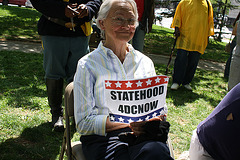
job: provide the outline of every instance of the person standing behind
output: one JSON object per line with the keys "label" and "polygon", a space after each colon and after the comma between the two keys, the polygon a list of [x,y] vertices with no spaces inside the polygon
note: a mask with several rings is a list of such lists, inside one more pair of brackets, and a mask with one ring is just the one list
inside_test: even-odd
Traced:
{"label": "person standing behind", "polygon": [[[229,55],[229,57],[226,63],[224,73],[224,78],[228,79],[229,77],[229,73],[230,67],[232,56],[232,52],[236,45],[236,37],[235,35],[231,42],[229,46],[229,52],[227,49],[227,52],[231,53]],[[239,12],[236,18],[233,23],[233,28],[234,28],[237,21],[239,20],[240,16],[240,12]],[[232,35],[233,37],[233,31],[231,36],[230,39],[231,40]],[[226,51],[226,49],[224,50]]]}
{"label": "person standing behind", "polygon": [[137,4],[137,8],[139,17],[138,19],[139,23],[138,27],[136,29],[134,36],[132,40],[132,45],[134,48],[135,49],[141,52],[143,52],[144,44],[144,40],[145,34],[151,32],[153,23],[154,21],[154,0],[135,0],[136,4]]}
{"label": "person standing behind", "polygon": [[236,35],[236,45],[232,52],[232,56],[231,60],[229,76],[228,86],[228,90],[230,90],[236,85],[240,82],[240,74],[239,70],[240,64],[240,23],[239,25],[240,21],[240,20],[238,20],[235,25],[232,33],[234,35]]}
{"label": "person standing behind", "polygon": [[43,52],[44,54],[43,65],[45,72],[46,85],[47,89],[47,93],[49,105],[51,109],[52,119],[52,126],[55,131],[64,131],[63,118],[62,99],[64,78],[65,80],[65,77],[68,83],[73,81],[73,77],[75,73],[78,60],[88,52],[88,37],[80,26],[86,22],[90,22],[94,15],[96,15],[99,9],[101,4],[100,0],[69,0],[71,1],[63,0],[31,0],[33,7],[42,14],[38,22],[38,32],[42,39]]}
{"label": "person standing behind", "polygon": [[215,34],[214,33],[213,10],[210,1],[206,0],[181,0],[176,9],[176,10],[171,27],[175,29],[175,35],[177,39],[176,46],[177,50],[177,54],[174,65],[173,82],[171,89],[176,91],[182,84],[187,90],[192,90],[190,84],[194,76],[199,60],[201,54],[204,54],[204,50],[205,50],[208,43],[208,37]]}

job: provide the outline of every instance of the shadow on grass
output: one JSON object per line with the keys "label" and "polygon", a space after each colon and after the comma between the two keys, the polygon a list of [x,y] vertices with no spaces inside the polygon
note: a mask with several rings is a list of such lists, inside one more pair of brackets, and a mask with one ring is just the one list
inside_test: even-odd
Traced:
{"label": "shadow on grass", "polygon": [[[226,84],[226,79],[225,81],[224,77],[220,77],[218,72],[216,71],[208,71],[200,69],[197,69],[195,75],[191,84],[193,91],[190,91],[186,89],[182,86],[177,90],[172,90],[170,89],[172,82],[172,76],[173,66],[170,66],[168,74],[169,78],[169,82],[168,86],[167,97],[165,98],[171,99],[172,103],[177,107],[181,106],[185,106],[188,103],[193,103],[194,105],[194,102],[200,99],[203,99],[212,106],[216,107],[220,101],[218,98],[220,96],[224,97],[227,92],[225,84]],[[155,67],[157,74],[161,75],[165,73],[166,66],[164,65],[155,65]]]}
{"label": "shadow on grass", "polygon": [[43,100],[41,99],[46,97],[45,85],[44,78],[44,73],[42,65],[42,54],[27,53],[12,51],[0,51],[0,84],[1,82],[0,88],[1,92],[0,95],[0,100],[5,100],[6,105],[12,107],[35,108],[39,107],[39,102]]}
{"label": "shadow on grass", "polygon": [[154,54],[166,55],[170,54],[172,47],[174,39],[173,35],[173,31],[172,30],[161,27],[157,27],[157,28],[154,27],[151,32],[150,34],[146,34],[145,39],[144,49],[144,53],[149,53],[147,52]]}
{"label": "shadow on grass", "polygon": [[63,135],[63,133],[56,132],[52,131],[52,129],[50,123],[44,123],[40,125],[35,127],[29,128],[24,129],[22,133],[19,137],[15,138],[8,139],[2,143],[0,143],[0,159],[3,160],[10,160],[8,159],[15,160],[25,159],[28,160],[45,160],[56,159],[56,158],[59,154],[61,147]]}
{"label": "shadow on grass", "polygon": [[183,87],[181,86],[178,90],[174,91],[170,89],[170,85],[168,88],[168,91],[167,98],[171,98],[173,100],[173,104],[176,106],[181,106],[186,104],[187,103],[191,103],[200,98],[200,94],[199,96],[198,94],[187,90]]}
{"label": "shadow on grass", "polygon": [[11,39],[29,40],[34,41],[39,41],[39,36],[37,32],[37,22],[41,14],[34,9],[20,7],[10,6],[0,6],[1,9],[7,13],[7,16],[2,16],[0,19],[0,36],[3,36],[4,38]]}
{"label": "shadow on grass", "polygon": [[[177,90],[175,91],[171,90],[170,87],[172,85],[169,85],[168,90],[167,98],[168,98],[172,99],[173,103],[176,107],[182,106],[186,106],[187,103],[193,103],[198,100],[201,99],[203,99],[212,106],[216,107],[220,101],[221,100],[215,100],[217,99],[213,97],[208,95],[207,90],[206,93],[199,93],[196,91],[194,91],[197,88],[193,85],[197,85],[199,84],[195,81],[193,81],[192,84],[193,91],[191,91],[190,91],[186,89],[182,86]],[[209,85],[214,85],[214,83],[209,82]],[[227,93],[223,93],[224,96]],[[221,88],[224,90],[225,90],[225,88]],[[206,86],[201,86],[204,87]]]}

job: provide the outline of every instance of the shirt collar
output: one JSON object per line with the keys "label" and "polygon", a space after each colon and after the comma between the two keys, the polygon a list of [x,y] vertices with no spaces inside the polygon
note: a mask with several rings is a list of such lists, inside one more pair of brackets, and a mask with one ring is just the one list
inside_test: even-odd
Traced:
{"label": "shirt collar", "polygon": [[[110,49],[104,46],[102,41],[101,40],[98,46],[98,50],[101,50],[105,57],[108,58],[106,57],[111,57],[115,56],[114,52]],[[128,49],[127,56],[130,52],[131,53],[135,55],[136,50],[134,49],[132,45],[128,43],[127,45]]]}

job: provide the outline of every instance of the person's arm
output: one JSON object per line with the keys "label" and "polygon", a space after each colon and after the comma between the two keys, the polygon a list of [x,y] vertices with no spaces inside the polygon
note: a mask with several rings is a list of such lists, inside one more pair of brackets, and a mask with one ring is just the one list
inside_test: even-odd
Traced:
{"label": "person's arm", "polygon": [[93,134],[100,135],[104,136],[106,133],[106,123],[108,115],[100,114],[97,113],[102,112],[103,112],[103,109],[96,106],[95,102],[96,102],[94,95],[94,91],[95,79],[91,73],[89,72],[90,68],[86,62],[80,60],[77,66],[77,70],[74,77],[74,114],[76,125],[76,127],[79,133],[83,135],[89,135]]}
{"label": "person's arm", "polygon": [[175,31],[174,34],[177,39],[180,35],[180,31],[178,27],[175,27]]}
{"label": "person's arm", "polygon": [[34,8],[38,11],[44,15],[55,18],[61,18],[65,17],[65,9],[68,3],[68,2],[52,0],[30,0]]}
{"label": "person's arm", "polygon": [[[67,6],[69,5],[73,7],[73,5],[67,2],[62,1],[50,0],[30,0],[34,8],[44,15],[54,18],[61,18],[72,17],[70,16],[66,16],[65,12],[67,11],[72,13],[73,14],[72,18],[73,17],[77,16],[77,14],[69,10],[68,10]],[[101,1],[99,0],[94,0],[88,1],[82,8],[83,1],[81,0],[79,0],[74,8],[79,8],[75,11],[77,11],[80,13],[82,13],[84,11],[86,13],[84,14],[80,14],[84,16],[80,16],[79,18],[83,18],[87,21],[90,21],[93,17],[93,16],[97,15],[98,12],[101,4]],[[87,14],[85,11],[86,11],[86,9],[85,7],[87,7]]]}
{"label": "person's arm", "polygon": [[110,132],[116,130],[124,128],[129,127],[129,124],[124,123],[120,123],[112,122],[108,119],[110,118],[108,116],[106,123],[106,132]]}
{"label": "person's arm", "polygon": [[94,91],[95,79],[89,71],[90,70],[87,63],[83,62],[84,61],[79,61],[74,79],[74,113],[76,125],[76,127],[79,133],[83,135],[92,135],[90,134],[104,135],[108,132],[119,129],[128,127],[130,125],[128,124],[114,122],[111,122],[107,114],[99,114],[97,113],[102,112],[102,108],[96,106],[95,102]]}
{"label": "person's arm", "polygon": [[144,1],[148,1],[146,2],[151,4],[151,7],[149,11],[148,24],[148,32],[149,34],[152,30],[152,27],[154,20],[155,17],[154,12],[155,5],[154,0],[149,0],[151,1],[146,0]]}
{"label": "person's arm", "polygon": [[237,33],[237,26],[239,22],[235,23],[232,33],[232,35],[236,35]]}
{"label": "person's arm", "polygon": [[101,1],[99,0],[92,0],[90,1],[86,4],[86,5],[88,9],[89,14],[88,15],[88,21],[92,20],[92,19],[95,15],[96,17],[101,5]]}
{"label": "person's arm", "polygon": [[182,24],[181,20],[182,21],[181,15],[183,14],[181,10],[182,6],[182,1],[180,1],[178,5],[177,6],[177,7],[175,11],[174,17],[171,25],[171,28],[177,28],[175,27],[181,28],[181,22]]}
{"label": "person's arm", "polygon": [[206,2],[210,5],[207,6],[209,7],[208,10],[208,27],[209,25],[208,32],[208,37],[215,35],[214,34],[214,25],[213,14],[213,10],[212,5],[210,1],[211,0],[209,0]]}

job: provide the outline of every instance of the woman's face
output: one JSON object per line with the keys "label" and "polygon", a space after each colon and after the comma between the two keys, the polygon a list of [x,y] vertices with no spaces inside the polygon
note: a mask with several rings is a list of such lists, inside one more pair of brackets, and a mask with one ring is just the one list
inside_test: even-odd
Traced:
{"label": "woman's face", "polygon": [[105,31],[106,41],[120,41],[127,42],[132,39],[133,36],[135,31],[136,25],[135,27],[136,21],[136,19],[131,5],[128,3],[126,2],[116,1],[114,2],[113,2],[112,6],[106,19],[102,21],[102,23],[101,28]]}

